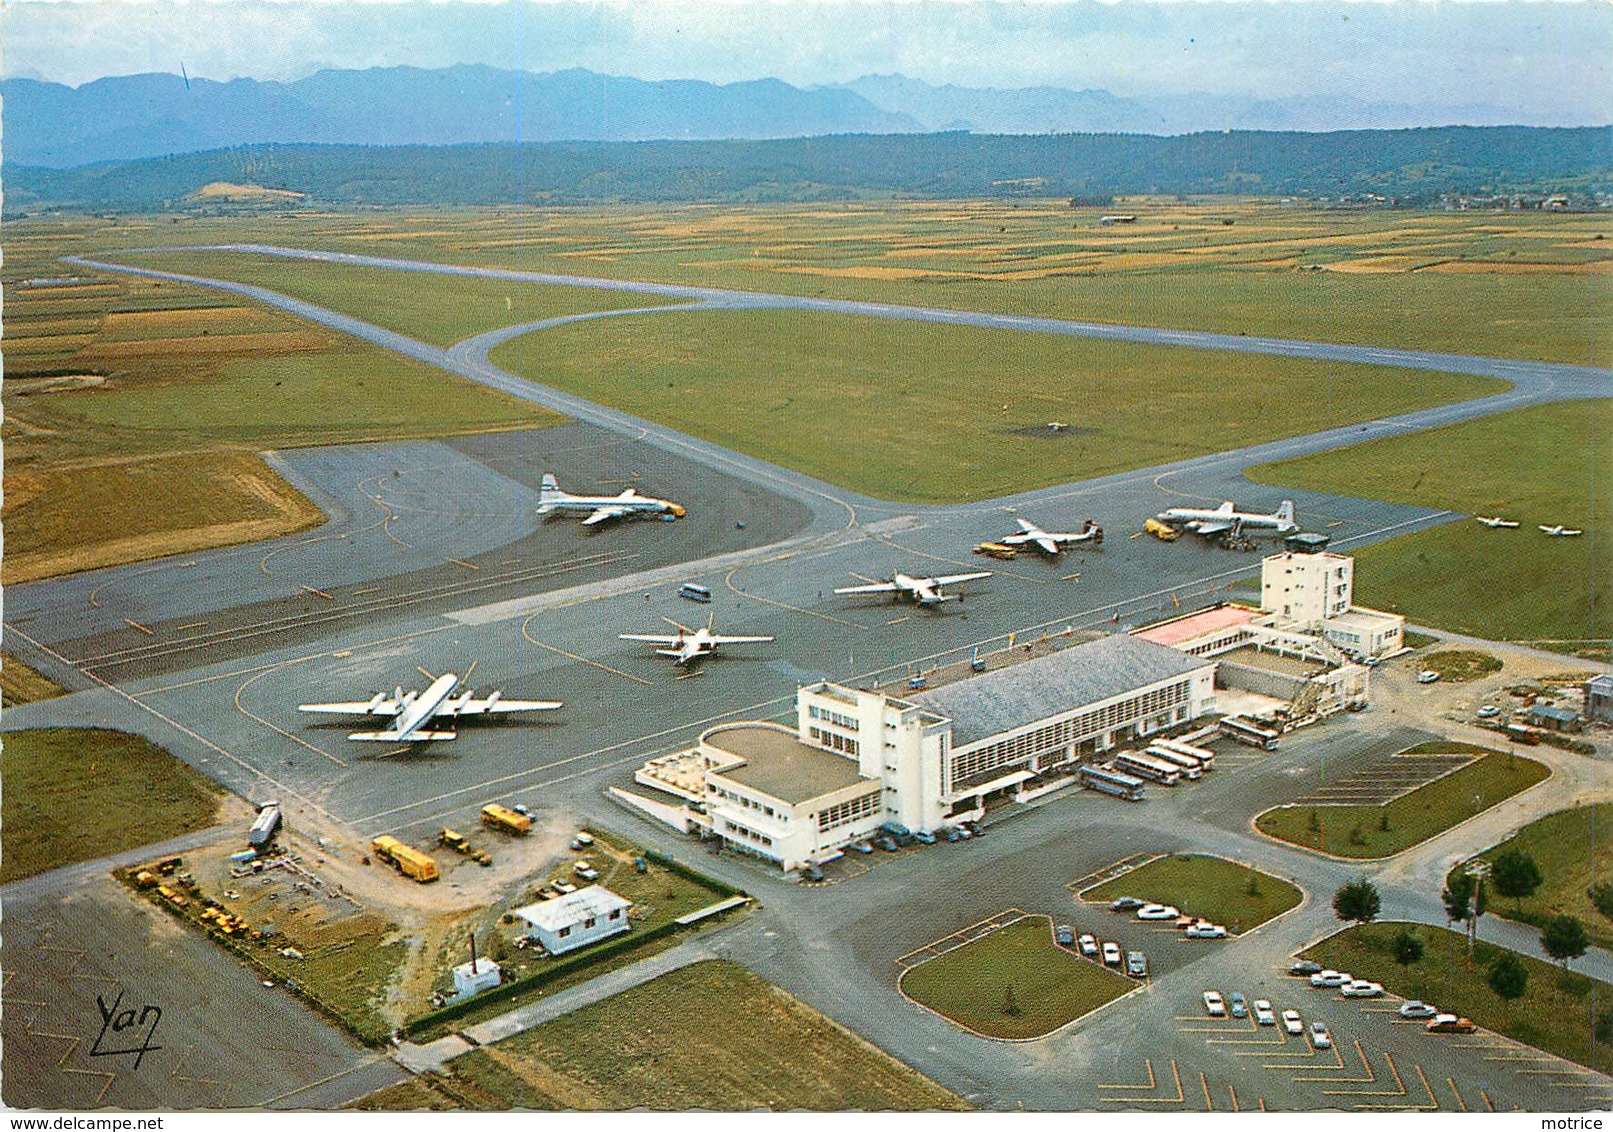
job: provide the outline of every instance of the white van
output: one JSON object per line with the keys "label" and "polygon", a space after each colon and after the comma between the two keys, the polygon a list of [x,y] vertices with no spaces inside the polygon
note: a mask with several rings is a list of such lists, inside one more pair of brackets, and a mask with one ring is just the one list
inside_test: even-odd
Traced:
{"label": "white van", "polygon": [[685,582],[678,589],[678,596],[695,602],[708,603],[712,601],[712,595],[709,589],[701,585],[690,582]]}

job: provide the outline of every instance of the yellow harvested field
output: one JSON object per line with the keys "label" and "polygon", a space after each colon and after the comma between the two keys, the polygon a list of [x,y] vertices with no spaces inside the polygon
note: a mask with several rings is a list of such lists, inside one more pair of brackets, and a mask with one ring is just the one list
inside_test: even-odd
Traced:
{"label": "yellow harvested field", "polygon": [[241,307],[204,307],[146,311],[110,313],[104,316],[103,326],[108,333],[115,334],[132,331],[137,333],[158,330],[178,329],[193,332],[200,329],[235,325],[244,320],[263,322],[265,317],[261,312]]}
{"label": "yellow harvested field", "polygon": [[788,273],[832,277],[878,280],[904,280],[928,277],[953,277],[979,279],[989,279],[997,276],[975,272],[961,272],[926,269],[867,266],[839,268],[825,268],[798,266],[778,267],[781,272]]}
{"label": "yellow harvested field", "polygon": [[1403,272],[1429,266],[1426,260],[1411,257],[1395,256],[1385,256],[1343,261],[1322,265],[1325,270],[1348,274],[1366,274]]}
{"label": "yellow harvested field", "polygon": [[42,319],[34,321],[19,321],[14,314],[5,327],[4,336],[8,342],[54,336],[76,336],[96,333],[98,326],[96,318],[89,315]]}
{"label": "yellow harvested field", "polygon": [[329,349],[330,339],[325,335],[312,331],[287,331],[252,334],[211,335],[116,342],[98,342],[81,351],[80,357],[86,360],[158,355],[163,357],[235,354],[265,355]]}

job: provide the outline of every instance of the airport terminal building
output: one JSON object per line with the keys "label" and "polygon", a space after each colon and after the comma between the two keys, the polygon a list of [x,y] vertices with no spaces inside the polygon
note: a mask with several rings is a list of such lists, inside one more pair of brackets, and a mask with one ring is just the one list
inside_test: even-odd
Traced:
{"label": "airport terminal building", "polygon": [[682,801],[674,804],[619,789],[611,791],[620,801],[684,831],[696,830],[721,839],[726,846],[776,862],[786,870],[831,860],[890,821],[924,832],[981,816],[989,799],[1025,800],[1069,784],[1076,766],[1135,739],[1197,719],[1215,709],[1214,662],[1133,636],[1111,636],[903,697],[821,681],[797,690],[795,729],[763,722],[722,725],[704,733],[695,749],[650,761],[635,776],[636,782]]}

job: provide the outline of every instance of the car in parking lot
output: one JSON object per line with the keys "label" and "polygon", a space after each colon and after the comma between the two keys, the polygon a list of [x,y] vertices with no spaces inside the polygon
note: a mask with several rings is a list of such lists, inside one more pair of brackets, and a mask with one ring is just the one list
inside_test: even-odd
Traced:
{"label": "car in parking lot", "polygon": [[921,844],[932,845],[936,844],[936,838],[934,834],[926,831],[915,831],[912,835],[913,840]]}
{"label": "car in parking lot", "polygon": [[1109,904],[1109,911],[1114,912],[1124,912],[1143,907],[1145,902],[1138,898],[1127,896],[1122,896]]}
{"label": "car in parking lot", "polygon": [[1319,988],[1333,988],[1340,987],[1352,981],[1353,977],[1347,973],[1343,973],[1330,969],[1323,970],[1310,976],[1310,985]]}
{"label": "car in parking lot", "polygon": [[1184,933],[1186,938],[1195,939],[1222,939],[1227,937],[1228,933],[1226,928],[1220,925],[1204,923],[1199,923],[1188,927]]}
{"label": "car in parking lot", "polygon": [[1348,997],[1359,997],[1364,998],[1381,996],[1384,992],[1384,988],[1380,984],[1367,980],[1354,980],[1339,987],[1341,995]]}
{"label": "car in parking lot", "polygon": [[1404,1019],[1422,1019],[1433,1018],[1439,1013],[1433,1005],[1417,1000],[1410,1000],[1402,1004],[1398,1012],[1400,1017]]}
{"label": "car in parking lot", "polygon": [[1136,910],[1137,919],[1150,921],[1157,920],[1173,920],[1180,915],[1179,910],[1172,906],[1156,904],[1148,904]]}
{"label": "car in parking lot", "polygon": [[1500,709],[1494,705],[1490,704],[1485,704],[1477,709],[1477,717],[1487,719],[1494,718],[1500,715]]}
{"label": "car in parking lot", "polygon": [[1275,1025],[1276,1020],[1272,1005],[1268,1000],[1261,999],[1255,1001],[1253,1005],[1254,1016],[1258,1025],[1267,1026]]}
{"label": "car in parking lot", "polygon": [[1066,924],[1056,926],[1055,933],[1056,942],[1061,946],[1069,946],[1073,944],[1074,940],[1074,935],[1072,927]]}
{"label": "car in parking lot", "polygon": [[1304,1027],[1299,1012],[1293,1009],[1283,1010],[1281,1017],[1284,1029],[1288,1034],[1297,1035],[1304,1033]]}
{"label": "car in parking lot", "polygon": [[1475,1024],[1467,1018],[1447,1013],[1442,1013],[1437,1015],[1425,1025],[1428,1033],[1445,1033],[1470,1034],[1474,1032],[1476,1028]]}
{"label": "car in parking lot", "polygon": [[1102,960],[1105,965],[1118,967],[1121,963],[1121,953],[1117,943],[1111,942],[1105,942],[1102,946]]}
{"label": "car in parking lot", "polygon": [[1312,1023],[1310,1029],[1310,1039],[1314,1049],[1327,1049],[1332,1048],[1332,1039],[1325,1023],[1318,1021]]}
{"label": "car in parking lot", "polygon": [[1440,678],[1440,673],[1433,670],[1422,670],[1417,674],[1416,679],[1418,683],[1427,684],[1437,682]]}
{"label": "car in parking lot", "polygon": [[1325,968],[1321,964],[1308,960],[1300,960],[1289,966],[1287,974],[1295,976],[1308,976],[1322,972]]}
{"label": "car in parking lot", "polygon": [[1146,955],[1140,951],[1128,951],[1126,958],[1126,975],[1135,978],[1146,978],[1148,974]]}
{"label": "car in parking lot", "polygon": [[1246,1018],[1248,1012],[1244,995],[1240,992],[1232,992],[1229,997],[1229,1012],[1233,1018]]}
{"label": "car in parking lot", "polygon": [[1089,957],[1099,955],[1099,950],[1098,945],[1093,935],[1084,933],[1078,937],[1078,944],[1081,954]]}
{"label": "car in parking lot", "polygon": [[873,839],[873,845],[881,850],[894,853],[898,851],[900,847],[894,838],[883,834]]}
{"label": "car in parking lot", "polygon": [[1206,990],[1203,994],[1203,1001],[1207,1014],[1212,1017],[1224,1017],[1226,1012],[1224,1000],[1220,992],[1213,990]]}

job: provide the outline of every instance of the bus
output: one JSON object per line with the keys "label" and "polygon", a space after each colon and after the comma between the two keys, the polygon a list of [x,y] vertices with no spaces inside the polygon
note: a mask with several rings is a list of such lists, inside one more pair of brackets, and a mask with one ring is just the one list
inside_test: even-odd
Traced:
{"label": "bus", "polygon": [[1095,765],[1082,765],[1079,769],[1079,780],[1084,787],[1102,792],[1130,801],[1142,801],[1144,784],[1140,779]]}
{"label": "bus", "polygon": [[691,582],[684,582],[677,591],[679,597],[698,602],[707,603],[712,601],[712,593],[707,587]]}
{"label": "bus", "polygon": [[1135,775],[1168,786],[1174,786],[1179,784],[1182,774],[1180,767],[1153,756],[1131,751],[1124,751],[1115,756],[1113,763],[1116,769],[1126,774]]}
{"label": "bus", "polygon": [[1144,754],[1176,766],[1183,777],[1191,781],[1198,781],[1202,776],[1203,770],[1198,758],[1155,744],[1146,748]]}
{"label": "bus", "polygon": [[1239,716],[1227,716],[1218,721],[1218,726],[1222,734],[1247,744],[1269,751],[1278,749],[1279,732],[1259,725],[1249,719]]}
{"label": "bus", "polygon": [[1201,769],[1205,772],[1213,771],[1215,764],[1215,755],[1213,751],[1175,739],[1154,739],[1151,745],[1165,748],[1194,758],[1199,761]]}

